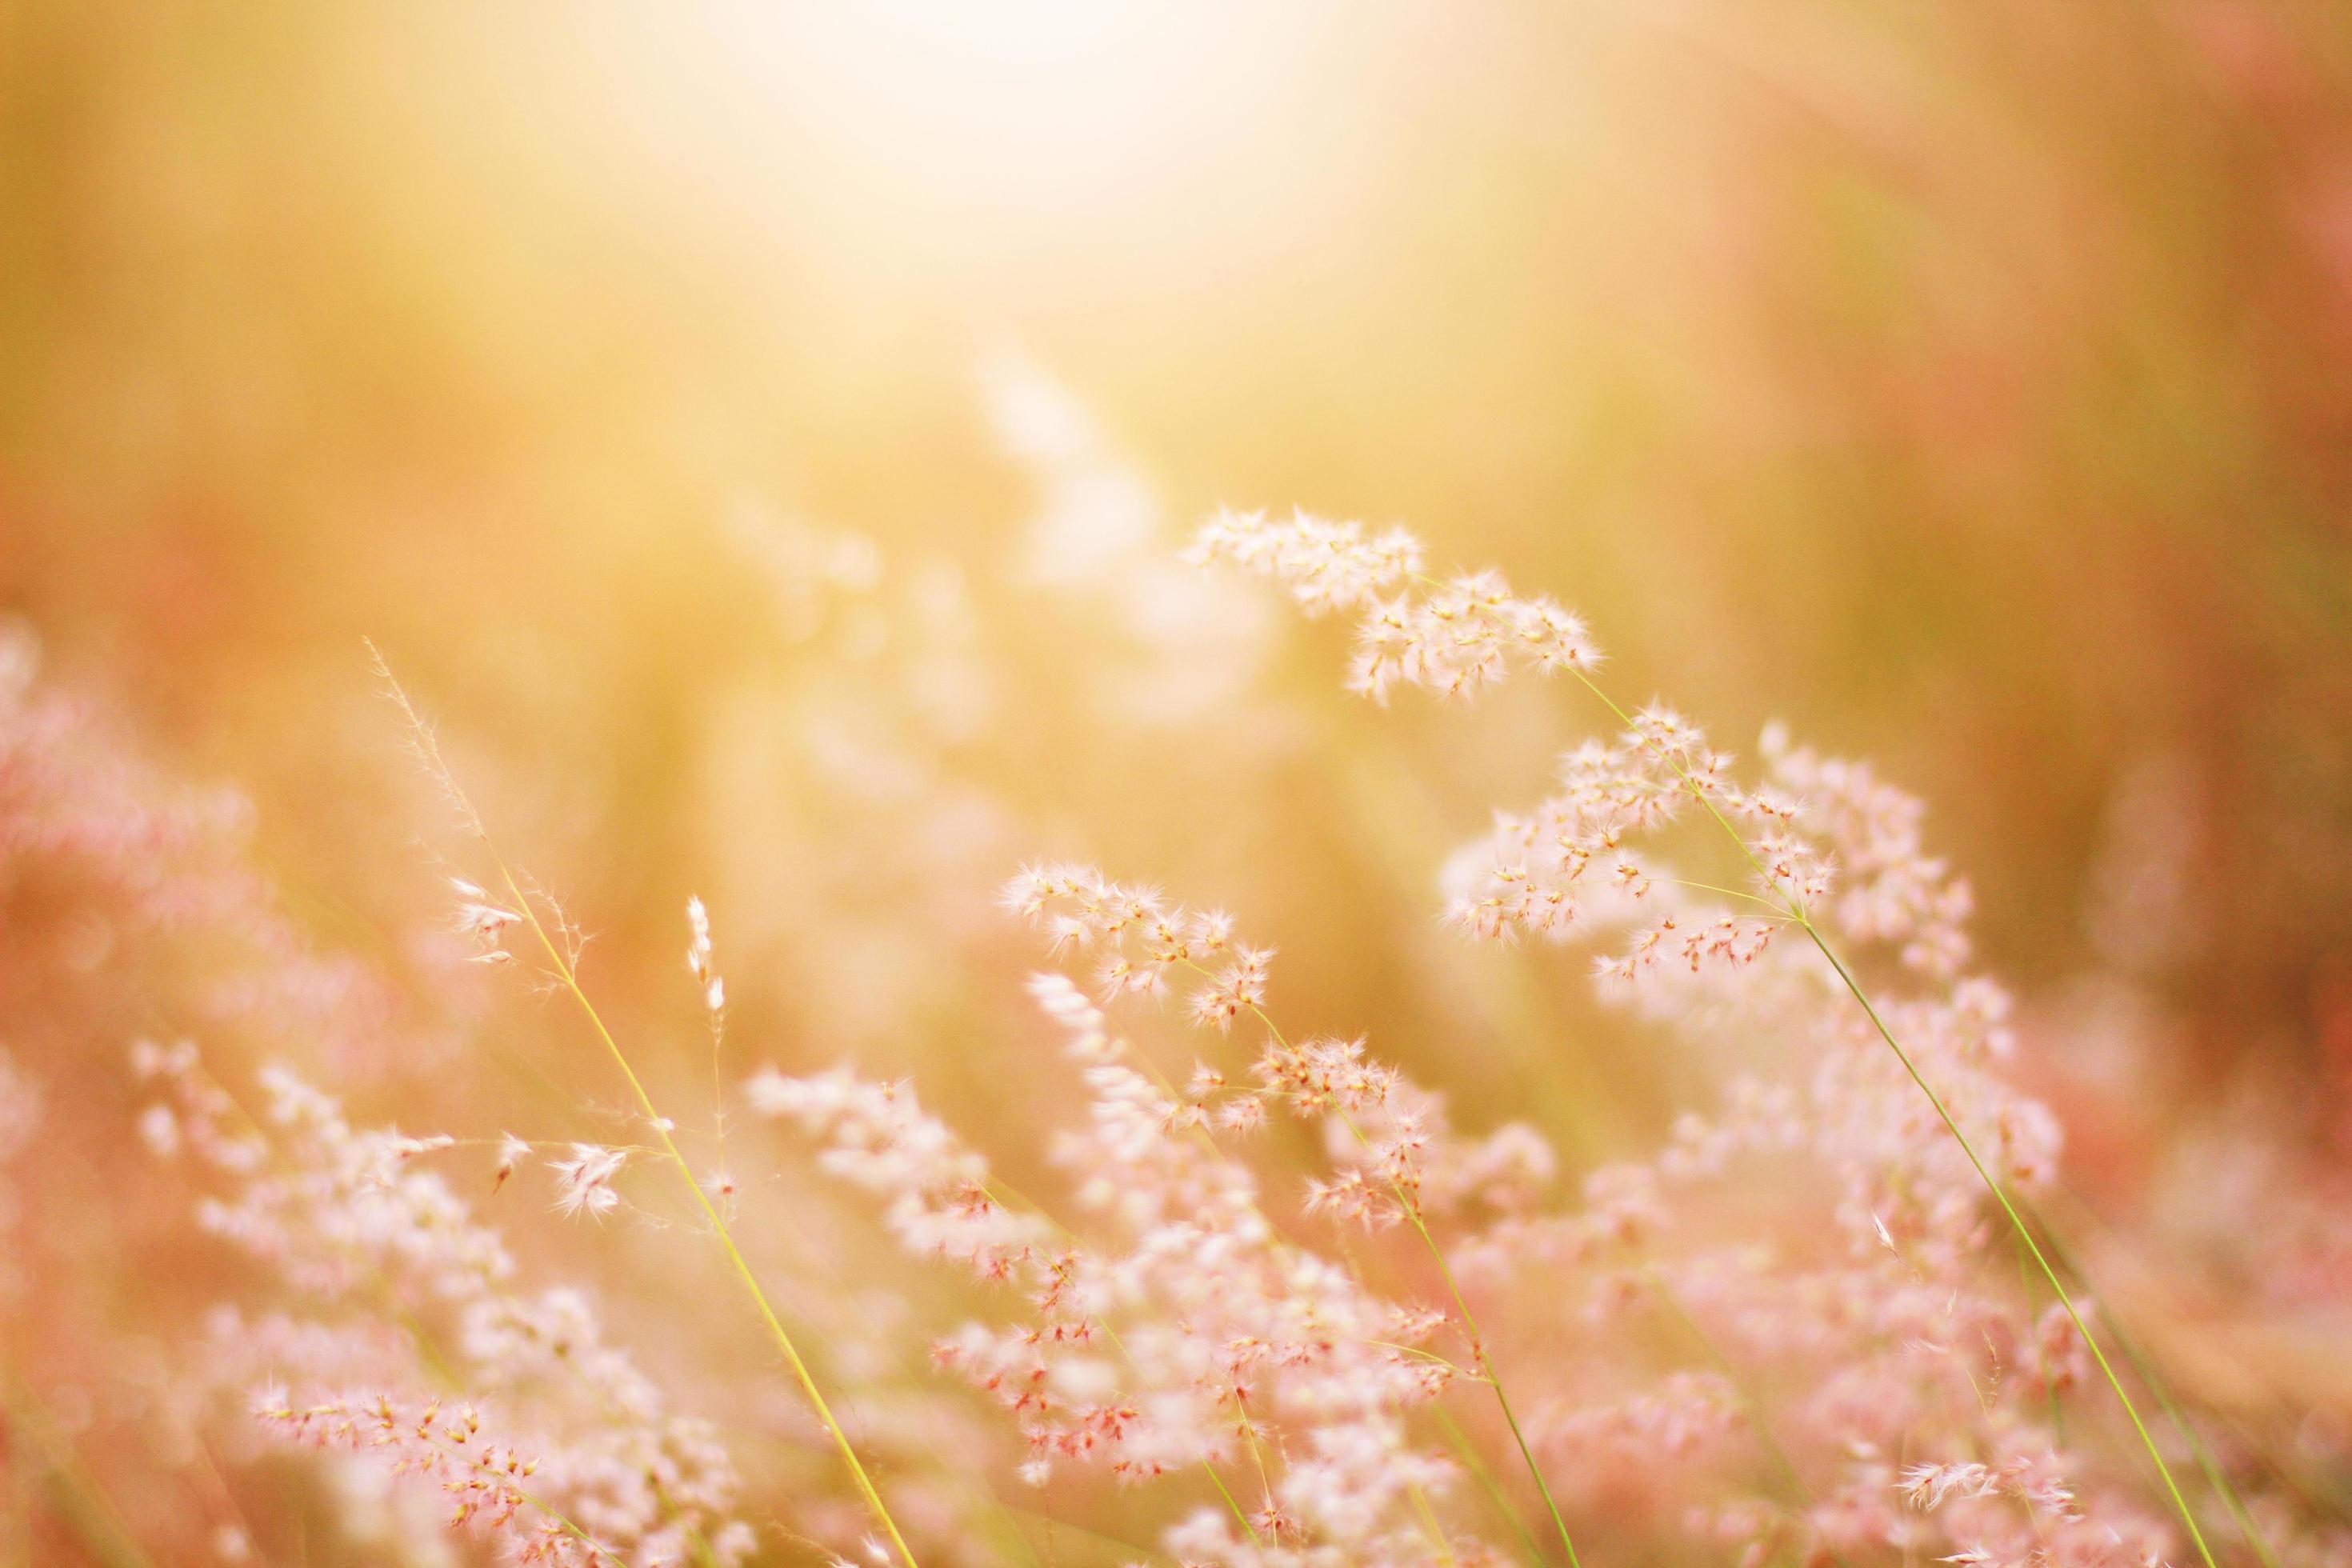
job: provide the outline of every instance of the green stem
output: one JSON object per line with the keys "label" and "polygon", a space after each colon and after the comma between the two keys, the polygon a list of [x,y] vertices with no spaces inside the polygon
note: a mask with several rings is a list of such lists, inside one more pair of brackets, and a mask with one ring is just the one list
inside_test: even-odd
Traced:
{"label": "green stem", "polygon": [[[1419,1204],[1391,1177],[1387,1178],[1400,1208],[1433,1258],[1470,1341],[1475,1362],[1496,1397],[1498,1407],[1554,1523],[1571,1568],[1580,1568],[1577,1551],[1560,1510],[1522,1431],[1485,1341],[1448,1262],[1423,1218]],[[1347,1129],[1368,1152],[1372,1148],[1368,1138],[1344,1108],[1333,1107]]]}
{"label": "green stem", "polygon": [[[2063,1450],[2067,1446],[2063,1407],[2054,1379],[2050,1376],[2049,1357],[2037,1349],[2037,1367],[2045,1383],[2046,1398],[2053,1434],[2058,1447]],[[2020,1240],[2014,1247],[2021,1294],[2030,1310],[2033,1299],[2032,1281],[2028,1257]],[[2114,1328],[2114,1319],[2110,1313],[2110,1328]],[[2080,1279],[2080,1272],[2069,1268]]]}
{"label": "green stem", "polygon": [[[1526,1439],[1483,1338],[1443,1252],[1424,1223],[1418,1205],[1391,1177],[1389,1184],[1399,1205],[1434,1260],[1469,1336],[1475,1361],[1495,1396],[1507,1426],[1553,1521],[1571,1568],[1581,1568],[1576,1547],[1547,1480]],[[1287,1047],[1286,1037],[1263,1007],[1252,1003],[1249,1009],[1280,1046]],[[1334,1105],[1334,1110],[1359,1143],[1370,1150],[1370,1142],[1345,1110]],[[1180,961],[1194,973],[1208,976],[1209,971],[1187,957]]]}
{"label": "green stem", "polygon": [[1433,1544],[1449,1568],[1459,1568],[1459,1560],[1423,1488],[1416,1481],[1407,1480],[1407,1489],[1420,1515]]}
{"label": "green stem", "polygon": [[731,1235],[730,1227],[671,1136],[669,1127],[580,983],[572,962],[549,934],[534,903],[497,850],[479,815],[441,756],[434,732],[393,675],[380,650],[367,641],[373,667],[407,722],[416,758],[442,791],[459,818],[489,855],[517,910],[546,954],[552,973],[578,1005],[629,1087],[644,1116],[695,1200],[803,1390],[836,1446],[863,1498],[907,1568],[919,1568],[872,1479]]}
{"label": "green stem", "polygon": [[627,1084],[643,1114],[698,1206],[773,1340],[839,1451],[861,1495],[907,1568],[919,1568],[878,1490],[736,1242],[725,1220],[671,1136],[668,1125],[578,980],[572,965],[546,930],[533,904],[502,858],[492,848],[491,857],[511,898],[547,956],[558,980],[575,1000]]}
{"label": "green stem", "polygon": [[1539,1565],[1546,1563],[1542,1551],[1502,1489],[1494,1475],[1453,1415],[1437,1405],[1432,1410],[1452,1447],[1526,1548],[1531,1561]]}
{"label": "green stem", "polygon": [[2122,1405],[2207,1568],[2219,1568],[2216,1560],[2177,1480],[2126,1389],[2005,1188],[1980,1158],[1945,1104],[1891,1032],[1872,1002],[1808,916],[1800,909],[1796,913],[1800,924],[1866,1015],[1876,1032],[1927,1100],[1997,1202],[2084,1342]]}
{"label": "green stem", "polygon": [[[2188,1442],[2204,1477],[2222,1501],[2265,1568],[2282,1568],[2281,1560],[2252,1517],[2235,1486],[2228,1479],[2200,1432],[2190,1423],[2171,1393],[2168,1383],[2111,1310],[2106,1315],[2108,1330],[2118,1347],[2156,1397],[2170,1422]],[[2059,1265],[2080,1280],[2084,1273],[2067,1248],[2042,1217],[2032,1214],[2029,1205],[2028,1213],[2043,1230]]]}
{"label": "green stem", "polygon": [[[1742,834],[1725,817],[1711,797],[1670,752],[1658,752],[1685,788],[1732,840],[1812,942],[1866,1015],[1874,1030],[1927,1100],[2004,1214],[2088,1348],[2139,1437],[2206,1568],[2219,1568],[2216,1560],[2179,1484],[2130,1395],[2000,1182],[1992,1174],[1942,1100],[1891,1032],[1864,989],[1826,940],[1806,909],[1765,869]],[[1582,669],[1571,672],[1631,730],[1633,720]]]}

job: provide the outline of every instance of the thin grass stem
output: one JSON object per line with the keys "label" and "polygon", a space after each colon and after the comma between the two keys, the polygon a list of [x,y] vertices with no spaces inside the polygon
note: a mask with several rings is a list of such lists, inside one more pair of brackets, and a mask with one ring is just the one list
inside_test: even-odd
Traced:
{"label": "thin grass stem", "polygon": [[694,1199],[804,1394],[836,1446],[860,1493],[899,1558],[910,1568],[920,1568],[876,1485],[732,1236],[723,1215],[698,1179],[646,1088],[577,978],[573,964],[543,924],[533,901],[484,834],[482,837],[507,889],[546,956],[559,982],[577,1004],[624,1078],[663,1151]]}
{"label": "thin grass stem", "polygon": [[[1470,1340],[1475,1363],[1483,1372],[1483,1380],[1494,1393],[1499,1410],[1555,1526],[1571,1568],[1580,1568],[1577,1551],[1562,1513],[1525,1436],[1478,1325],[1462,1292],[1449,1263],[1421,1215],[1419,1205],[1391,1176],[1388,1181],[1403,1214],[1432,1256]],[[1369,1140],[1344,1109],[1337,1111],[1349,1131],[1369,1151],[1371,1146]]]}
{"label": "thin grass stem", "polygon": [[375,669],[409,724],[410,739],[418,758],[490,858],[517,911],[542,950],[555,979],[574,1000],[629,1088],[638,1108],[698,1206],[804,1394],[836,1447],[862,1498],[906,1568],[920,1568],[882,1496],[732,1235],[730,1227],[671,1135],[670,1127],[581,983],[566,948],[557,942],[541,918],[537,905],[495,846],[480,816],[441,757],[434,733],[394,678],[380,652],[369,644]]}
{"label": "thin grass stem", "polygon": [[2215,1557],[2178,1481],[2128,1392],[2005,1188],[1980,1158],[1945,1104],[1885,1025],[1873,1003],[1810,919],[1800,915],[1800,924],[1864,1010],[1877,1033],[1923,1093],[1998,1203],[2118,1398],[2207,1568],[2218,1568]]}
{"label": "thin grass stem", "polygon": [[[2002,1211],[2094,1357],[2157,1469],[2168,1495],[2207,1568],[2219,1568],[2216,1559],[2178,1481],[2131,1396],[2005,1188],[1983,1161],[1942,1100],[1888,1027],[1871,999],[1799,900],[1783,889],[1756,857],[1746,837],[1727,818],[1707,793],[1672,753],[1660,748],[1659,754],[1688,792],[1733,841],[1767,887],[1784,901],[1788,913],[1805,933],[1864,1013],[1874,1030],[1931,1105]],[[1630,730],[1635,729],[1633,719],[1583,670],[1571,668],[1571,673]]]}
{"label": "thin grass stem", "polygon": [[[1470,1339],[1475,1359],[1495,1395],[1508,1429],[1549,1514],[1572,1568],[1581,1568],[1578,1553],[1563,1515],[1525,1436],[1477,1325],[1444,1253],[1422,1218],[1418,1203],[1411,1199],[1391,1177],[1389,1183],[1402,1210],[1433,1258]],[[1248,1008],[1278,1044],[1286,1047],[1287,1040],[1277,1024],[1263,1007],[1252,1003]],[[1346,1110],[1334,1107],[1345,1126],[1362,1146],[1370,1149],[1370,1142]],[[1204,967],[1188,957],[1179,961],[1187,968],[1202,976],[1214,979]]]}
{"label": "thin grass stem", "polygon": [[1519,1539],[1532,1562],[1540,1565],[1548,1562],[1535,1538],[1521,1519],[1476,1448],[1450,1413],[1441,1405],[1434,1405],[1432,1412],[1457,1456]]}
{"label": "thin grass stem", "polygon": [[[2227,1509],[2265,1568],[2282,1568],[2281,1561],[2202,1436],[2174,1397],[2168,1381],[2112,1310],[2105,1314],[2107,1327],[2117,1346],[2158,1402],[2169,1421],[2188,1442],[2204,1477]],[[2085,1278],[2084,1271],[2070,1251],[2042,1217],[2026,1205],[2026,1214],[2042,1231],[2060,1266],[2079,1279]]]}

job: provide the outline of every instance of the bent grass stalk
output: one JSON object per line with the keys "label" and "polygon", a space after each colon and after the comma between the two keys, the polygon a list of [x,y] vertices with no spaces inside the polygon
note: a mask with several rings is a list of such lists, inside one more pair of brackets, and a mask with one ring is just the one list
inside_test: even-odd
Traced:
{"label": "bent grass stalk", "polygon": [[[1986,1164],[1945,1103],[1888,1027],[1873,1002],[1799,899],[1782,888],[1757,858],[1743,835],[1726,818],[1704,789],[1669,752],[1659,752],[1685,789],[1732,839],[1762,880],[1782,902],[1788,918],[1802,930],[1865,1015],[1871,1026],[1927,1100],[1990,1192],[2088,1349],[2156,1468],[2170,1500],[2207,1568],[2218,1568],[2217,1561],[2179,1483],[2125,1385],[2005,1187]],[[1570,672],[1631,731],[1633,720],[1583,670],[1570,666]]]}
{"label": "bent grass stalk", "polygon": [[368,643],[374,668],[408,723],[411,744],[424,766],[488,855],[516,910],[546,956],[551,973],[576,1003],[625,1081],[640,1111],[659,1141],[662,1155],[678,1173],[805,1396],[835,1445],[859,1492],[905,1568],[920,1568],[878,1489],[733,1237],[723,1214],[706,1191],[671,1134],[670,1127],[578,979],[575,964],[541,920],[538,906],[495,847],[480,817],[441,758],[435,734],[393,675],[380,652]]}
{"label": "bent grass stalk", "polygon": [[[1413,1228],[1432,1256],[1462,1321],[1484,1381],[1493,1392],[1500,1412],[1554,1524],[1571,1568],[1581,1568],[1576,1548],[1559,1505],[1522,1430],[1483,1334],[1462,1293],[1450,1265],[1422,1216],[1417,1204],[1392,1177],[1389,1184]],[[1342,1110],[1339,1116],[1350,1133],[1369,1151],[1370,1144],[1353,1119]]]}
{"label": "bent grass stalk", "polygon": [[732,1236],[730,1228],[672,1137],[670,1128],[580,983],[574,967],[546,929],[534,906],[506,863],[492,847],[489,852],[506,887],[549,961],[559,982],[574,999],[625,1079],[640,1109],[660,1142],[663,1152],[694,1197],[710,1228],[804,1394],[836,1446],[860,1493],[907,1568],[919,1568],[875,1484]]}
{"label": "bent grass stalk", "polygon": [[[1577,1550],[1561,1511],[1525,1436],[1478,1326],[1460,1289],[1448,1260],[1423,1220],[1419,1206],[1391,1176],[1389,1185],[1402,1212],[1432,1256],[1462,1321],[1483,1379],[1494,1393],[1499,1409],[1559,1535],[1570,1568],[1581,1568]],[[1280,1046],[1288,1047],[1286,1037],[1265,1010],[1253,1002],[1248,1008]],[[1340,1120],[1360,1144],[1370,1150],[1370,1143],[1350,1115],[1335,1106]],[[1194,960],[1184,958],[1182,965],[1207,978],[1215,978]]]}
{"label": "bent grass stalk", "polygon": [[1518,1538],[1532,1562],[1542,1563],[1545,1560],[1541,1550],[1466,1433],[1450,1413],[1439,1404],[1432,1406],[1434,1417],[1451,1447],[1477,1482],[1496,1510]]}
{"label": "bent grass stalk", "polygon": [[[2107,1326],[2118,1347],[2189,1446],[2203,1474],[2250,1542],[2264,1568],[2282,1568],[2281,1559],[2256,1523],[2235,1485],[2226,1476],[2207,1440],[2188,1419],[2162,1371],[2111,1310],[2106,1315]],[[2025,1205],[2026,1217],[2041,1228],[2057,1265],[2080,1280],[2086,1279],[2086,1273],[2046,1218]],[[2300,1484],[2271,1455],[2255,1450],[2289,1486]]]}

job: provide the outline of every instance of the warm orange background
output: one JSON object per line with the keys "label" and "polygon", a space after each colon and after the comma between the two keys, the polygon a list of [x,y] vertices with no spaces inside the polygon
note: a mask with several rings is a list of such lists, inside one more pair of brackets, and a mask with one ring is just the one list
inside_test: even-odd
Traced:
{"label": "warm orange background", "polygon": [[[366,634],[434,710],[486,808],[599,937],[591,968],[625,998],[671,994],[686,893],[711,898],[745,1057],[916,1067],[971,1124],[1022,1116],[1003,1024],[1030,952],[987,900],[1022,857],[1072,852],[1235,910],[1281,947],[1284,1007],[1327,1028],[1363,1028],[1473,1108],[1538,1097],[1606,1144],[1638,1145],[1706,1068],[1638,1054],[1558,958],[1468,952],[1423,919],[1445,851],[1542,785],[1548,755],[1592,720],[1564,690],[1528,689],[1471,713],[1342,699],[1336,633],[1298,630],[1265,595],[1193,599],[1150,576],[1202,510],[1223,500],[1408,521],[1444,561],[1497,565],[1590,615],[1629,694],[1664,694],[1743,749],[1767,717],[1880,763],[1930,800],[1937,839],[1979,879],[1987,949],[2034,1001],[2038,1058],[2092,1185],[2145,1127],[2254,1092],[2287,1145],[2325,1147],[2352,1053],[2352,22],[2323,3],[1659,4],[1263,6],[268,4],[232,7],[35,3],[0,17],[0,601],[40,627],[52,669],[113,692],[173,766],[251,790],[268,861],[323,939],[393,953],[432,899],[434,815],[365,673]],[[1077,564],[1034,521],[1057,492],[996,426],[1039,375],[1098,423],[1077,445]],[[833,588],[774,538],[856,535]]]}

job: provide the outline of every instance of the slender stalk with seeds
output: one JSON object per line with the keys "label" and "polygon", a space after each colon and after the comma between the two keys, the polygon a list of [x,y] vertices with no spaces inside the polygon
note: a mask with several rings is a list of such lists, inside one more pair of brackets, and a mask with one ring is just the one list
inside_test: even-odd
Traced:
{"label": "slender stalk with seeds", "polygon": [[[1391,1176],[1388,1185],[1399,1207],[1433,1259],[1468,1338],[1480,1378],[1493,1391],[1500,1412],[1551,1519],[1570,1568],[1581,1568],[1576,1546],[1548,1481],[1528,1444],[1476,1321],[1465,1300],[1447,1258],[1426,1223],[1419,1203]],[[1247,1003],[1248,1010],[1281,1047],[1289,1044],[1282,1030],[1262,1005]],[[1343,1125],[1363,1148],[1371,1149],[1370,1142],[1346,1109],[1333,1106]],[[1182,966],[1214,983],[1216,976],[1188,956],[1179,961]]]}
{"label": "slender stalk with seeds", "polygon": [[[1483,1335],[1446,1258],[1421,1213],[1419,1205],[1392,1178],[1389,1184],[1404,1214],[1434,1261],[1470,1341],[1475,1364],[1482,1371],[1482,1379],[1494,1393],[1499,1410],[1551,1519],[1571,1568],[1581,1568],[1574,1542],[1547,1479],[1528,1442]],[[1360,1143],[1370,1149],[1370,1142],[1352,1118],[1342,1111],[1340,1119]]]}
{"label": "slender stalk with seeds", "polygon": [[[1273,1498],[1273,1487],[1261,1442],[1243,1399],[1235,1398],[1239,1427],[1249,1448],[1269,1503]],[[1451,1544],[1420,1485],[1408,1481],[1407,1490],[1442,1557],[1450,1563],[1456,1560]],[[1252,1542],[1263,1545],[1262,1534],[1236,1500],[1213,1466],[1202,1459],[1202,1467]],[[998,1180],[988,1190],[992,1202],[998,1191],[1020,1199],[1025,1208],[1056,1230],[1067,1242],[1076,1243],[1076,1233],[1046,1209]],[[1174,1107],[1184,1099],[1150,1056],[1138,1052],[1132,1058]],[[1203,1126],[1195,1123],[1189,1129],[1213,1161],[1226,1158]],[[1101,1325],[1115,1349],[1132,1364],[1138,1364],[1118,1334],[1107,1322]],[[1278,1040],[1281,1032],[1263,1011],[1253,1008],[1265,1026]],[[1182,965],[1206,977],[1208,972],[1188,958]],[[1445,1358],[1430,1355],[1433,1359],[1459,1373]],[[1382,1345],[1388,1349],[1413,1353],[1411,1347]],[[1276,1222],[1260,1213],[1271,1229]],[[1530,1552],[1540,1563],[1540,1552]]]}
{"label": "slender stalk with seeds", "polygon": [[[1685,788],[1734,842],[1766,887],[1783,902],[1785,915],[1802,931],[1865,1016],[1874,1032],[1925,1097],[1996,1203],[2092,1355],[2154,1465],[2171,1502],[2207,1568],[2218,1568],[2217,1561],[2178,1481],[2132,1397],[2002,1182],[1985,1163],[1944,1101],[1887,1025],[1876,1006],[1794,890],[1784,887],[1762,863],[1748,842],[1669,748],[1658,752]],[[1584,670],[1570,665],[1570,673],[1631,730],[1634,720]],[[2255,1539],[2250,1520],[2244,1520],[2251,1540]]]}
{"label": "slender stalk with seeds", "polygon": [[663,1158],[675,1168],[810,1405],[835,1444],[860,1494],[904,1568],[920,1568],[872,1478],[736,1241],[726,1218],[697,1176],[646,1087],[582,984],[567,943],[558,942],[540,913],[539,905],[495,847],[477,810],[442,759],[434,733],[371,642],[374,668],[407,722],[411,746],[418,759],[493,863],[515,913],[542,951],[551,975],[574,1001],[626,1084],[639,1111],[657,1139]]}
{"label": "slender stalk with seeds", "polygon": [[[1400,681],[1457,695],[1500,678],[1515,658],[1547,671],[1566,670],[1608,709],[1635,742],[1672,770],[1677,792],[1693,797],[1733,841],[1770,895],[1774,918],[1801,929],[1952,1137],[2082,1338],[2122,1407],[2206,1568],[2218,1566],[2193,1510],[2133,1398],[2012,1198],[1808,909],[1801,889],[1784,884],[1719,808],[1708,784],[1694,776],[1675,751],[1620,706],[1589,673],[1599,658],[1582,622],[1551,599],[1517,597],[1492,574],[1444,584],[1421,571],[1421,544],[1402,529],[1370,538],[1358,524],[1331,522],[1302,513],[1285,522],[1227,511],[1206,521],[1188,556],[1198,565],[1224,561],[1284,582],[1309,615],[1344,607],[1363,610],[1351,688],[1380,700]],[[1388,589],[1401,582],[1417,584],[1421,596],[1388,597]]]}

